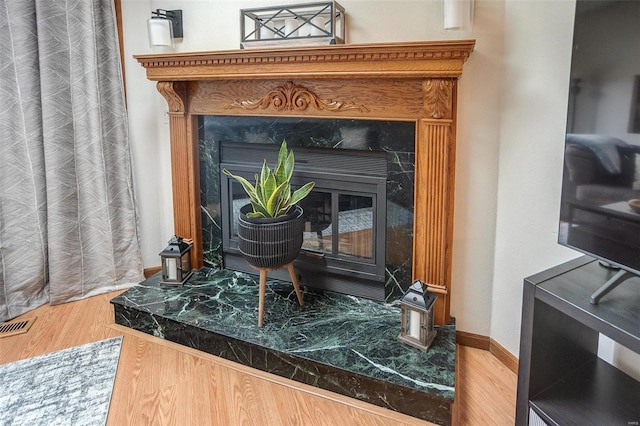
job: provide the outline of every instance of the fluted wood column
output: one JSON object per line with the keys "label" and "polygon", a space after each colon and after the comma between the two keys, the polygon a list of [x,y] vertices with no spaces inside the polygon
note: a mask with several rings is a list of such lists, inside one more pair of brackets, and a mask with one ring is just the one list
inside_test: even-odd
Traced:
{"label": "fluted wood column", "polygon": [[170,146],[171,152],[174,225],[174,231],[176,235],[193,240],[192,258],[192,267],[197,268],[202,267],[202,252],[201,233],[199,229],[201,223],[200,210],[200,200],[196,197],[199,192],[199,164],[197,138],[194,138],[192,133],[191,116],[187,114],[187,83],[176,81],[159,81],[157,85],[157,89],[167,101],[170,130]]}
{"label": "fluted wood column", "polygon": [[450,296],[451,254],[455,150],[454,128],[456,79],[427,79],[422,83],[425,117],[419,120],[416,148],[416,165],[413,276],[429,285],[429,290],[438,295],[434,316],[435,324],[446,324],[450,322],[449,301]]}

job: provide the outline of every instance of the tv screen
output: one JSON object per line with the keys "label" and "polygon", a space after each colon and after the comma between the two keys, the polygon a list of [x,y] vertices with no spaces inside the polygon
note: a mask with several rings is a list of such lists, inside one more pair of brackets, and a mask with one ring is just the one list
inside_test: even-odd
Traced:
{"label": "tv screen", "polygon": [[559,237],[559,243],[590,255],[616,267],[640,275],[640,0],[604,1],[578,0],[576,5],[566,139],[565,146]]}

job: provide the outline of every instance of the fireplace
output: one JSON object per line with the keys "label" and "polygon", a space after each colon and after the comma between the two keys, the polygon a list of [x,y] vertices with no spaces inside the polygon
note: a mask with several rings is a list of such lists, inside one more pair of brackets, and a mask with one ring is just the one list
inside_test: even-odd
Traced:
{"label": "fireplace", "polygon": [[[252,273],[256,273],[242,257],[237,247],[237,219],[240,208],[249,202],[240,184],[219,171],[225,168],[250,180],[259,172],[265,158],[270,165],[275,164],[280,141],[285,140],[295,153],[296,167],[293,184],[299,186],[311,180],[316,183],[314,190],[301,204],[304,210],[305,228],[303,247],[294,264],[301,285],[382,301],[396,300],[404,290],[400,284],[411,280],[413,217],[413,200],[415,123],[402,121],[230,116],[204,116],[199,119],[199,138],[203,257],[204,264],[216,268],[226,268]],[[270,272],[272,278],[290,280],[286,270]]]}
{"label": "fireplace", "polygon": [[447,324],[450,320],[451,265],[457,80],[462,73],[462,65],[473,49],[474,41],[442,41],[388,44],[348,45],[145,55],[136,56],[169,104],[175,233],[194,240],[194,267],[201,267],[205,262],[202,232],[203,215],[209,214],[200,204],[199,124],[202,116],[264,117],[355,120],[379,122],[409,122],[414,129],[415,176],[412,189],[406,192],[413,200],[412,250],[410,271],[411,279],[403,278],[400,287],[405,288],[415,279],[422,279],[439,296],[435,311],[436,324]]}

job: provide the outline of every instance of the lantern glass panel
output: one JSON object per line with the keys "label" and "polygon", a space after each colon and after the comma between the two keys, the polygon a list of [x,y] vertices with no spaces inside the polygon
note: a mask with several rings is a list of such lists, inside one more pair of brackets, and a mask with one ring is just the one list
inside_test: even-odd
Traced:
{"label": "lantern glass panel", "polygon": [[165,260],[165,272],[163,277],[165,280],[178,281],[177,266],[177,259],[172,257],[166,257]]}
{"label": "lantern glass panel", "polygon": [[421,326],[422,322],[421,313],[412,309],[407,309],[407,313],[406,317],[408,325],[406,326],[407,334],[416,340],[420,340],[420,334]]}
{"label": "lantern glass panel", "polygon": [[183,255],[181,259],[181,280],[183,280],[190,274],[191,270],[191,262],[190,251],[186,251]]}

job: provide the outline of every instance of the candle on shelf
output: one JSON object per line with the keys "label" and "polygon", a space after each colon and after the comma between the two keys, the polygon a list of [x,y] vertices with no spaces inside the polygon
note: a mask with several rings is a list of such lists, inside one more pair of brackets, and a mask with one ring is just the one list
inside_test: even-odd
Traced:
{"label": "candle on shelf", "polygon": [[270,39],[274,38],[274,32],[272,29],[271,24],[267,23],[260,26],[260,32],[259,30],[260,38],[261,39]]}
{"label": "candle on shelf", "polygon": [[284,38],[297,37],[298,35],[298,20],[294,18],[290,18],[292,19],[286,19],[285,22],[285,27],[284,34],[285,32]]}
{"label": "candle on shelf", "polygon": [[314,25],[309,25],[311,28],[310,36],[319,36],[324,35],[326,34],[324,30],[323,29],[325,25],[325,23],[324,18],[320,17],[314,17],[310,22]]}

